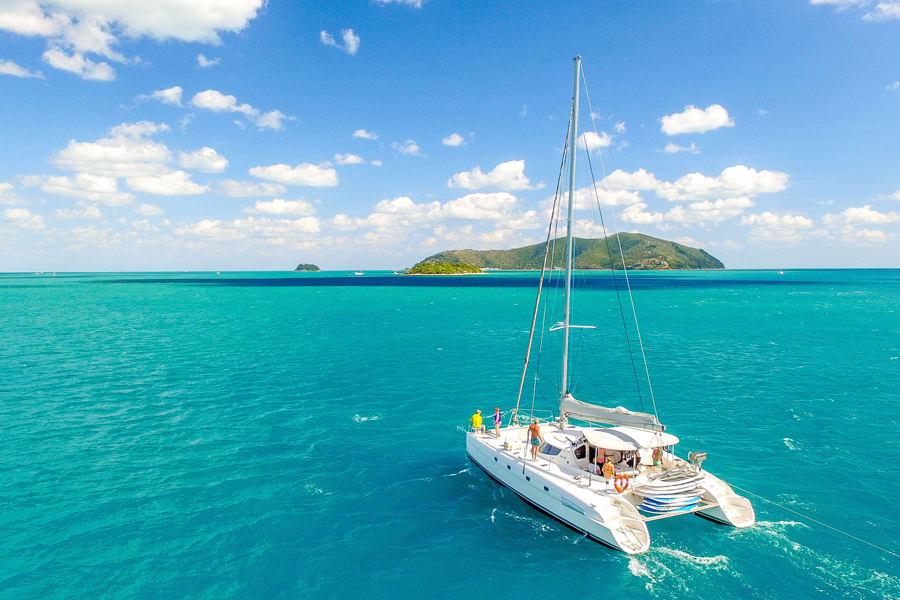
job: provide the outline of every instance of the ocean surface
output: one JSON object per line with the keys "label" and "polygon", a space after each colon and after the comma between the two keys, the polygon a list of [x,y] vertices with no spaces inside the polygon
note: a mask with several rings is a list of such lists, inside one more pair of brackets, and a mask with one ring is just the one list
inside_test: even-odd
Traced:
{"label": "ocean surface", "polygon": [[[652,550],[631,557],[585,539],[498,486],[466,459],[463,428],[473,411],[514,408],[538,281],[534,273],[432,278],[376,273],[305,273],[0,274],[0,599],[192,598],[484,599],[593,598],[900,598],[900,559],[790,513],[786,507],[900,554],[900,271],[883,270],[633,273],[631,282],[654,393],[650,396],[626,292],[621,310],[610,273],[579,273],[573,319],[584,328],[573,338],[577,398],[652,411],[681,439],[676,452],[708,451],[705,468],[776,506],[753,496],[758,524],[740,531],[691,516],[651,522]],[[529,373],[524,408],[552,409],[559,334],[545,333],[539,373]],[[557,317],[540,312],[539,330],[546,331]],[[560,307],[556,287],[548,291],[551,309]]]}

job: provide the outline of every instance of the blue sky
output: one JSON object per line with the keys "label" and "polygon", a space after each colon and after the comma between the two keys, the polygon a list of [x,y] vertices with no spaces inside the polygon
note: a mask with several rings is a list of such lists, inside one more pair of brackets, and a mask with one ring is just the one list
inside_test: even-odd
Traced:
{"label": "blue sky", "polygon": [[[0,1],[0,271],[183,270],[286,270],[303,261],[331,269],[401,268],[442,249],[509,248],[540,240],[546,232],[548,199],[555,186],[570,104],[573,55],[582,54],[594,121],[584,109],[580,123],[600,180],[598,152],[608,175],[597,195],[607,214],[614,210],[620,227],[704,248],[731,267],[898,267],[900,224],[900,0],[678,1],[640,5],[615,2],[472,2],[380,0],[335,3],[222,0],[120,2],[115,0]],[[591,218],[589,180],[582,169],[578,182],[585,218]]]}

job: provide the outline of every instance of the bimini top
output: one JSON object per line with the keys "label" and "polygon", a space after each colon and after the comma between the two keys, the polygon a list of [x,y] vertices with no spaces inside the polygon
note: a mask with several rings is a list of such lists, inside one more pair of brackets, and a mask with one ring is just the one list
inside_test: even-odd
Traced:
{"label": "bimini top", "polygon": [[602,431],[613,433],[614,431],[624,439],[632,440],[643,448],[654,448],[674,445],[679,443],[680,439],[671,434],[627,427],[613,427]]}
{"label": "bimini top", "polygon": [[629,451],[635,451],[641,447],[639,443],[628,435],[613,428],[597,428],[593,429],[583,429],[582,432],[587,441],[593,446],[608,450]]}

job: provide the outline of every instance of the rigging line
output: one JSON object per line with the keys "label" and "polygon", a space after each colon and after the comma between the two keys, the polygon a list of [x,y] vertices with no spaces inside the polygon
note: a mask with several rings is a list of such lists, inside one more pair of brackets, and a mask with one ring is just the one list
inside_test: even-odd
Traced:
{"label": "rigging line", "polygon": [[[615,269],[613,254],[610,247],[609,236],[606,228],[599,196],[596,189],[596,182],[589,151],[586,152],[592,184],[591,189],[596,201],[601,221],[605,244],[610,262],[610,268],[616,292],[616,296],[619,307],[628,350],[642,412],[644,411],[643,397],[630,340],[627,324],[625,319],[621,296]],[[589,110],[593,113],[590,103],[589,96],[585,85],[585,91],[589,106]],[[623,269],[625,268],[624,259],[620,250],[620,258],[622,262]],[[592,119],[592,123],[596,133],[596,127]],[[613,208],[610,212],[614,212]]]}
{"label": "rigging line", "polygon": [[[659,420],[657,408],[644,347],[638,321],[632,292],[628,275],[628,271],[626,267],[615,212],[615,210],[611,210],[616,238],[622,262],[623,272],[630,301],[638,339],[648,384],[648,388],[653,406],[654,411],[657,421]],[[585,77],[583,67],[581,73],[585,88],[585,93],[588,103],[594,129],[595,135],[598,135],[596,131],[596,125],[593,119],[593,112],[590,101]],[[606,184],[606,173],[602,153],[599,153],[601,167],[604,177],[603,181],[605,189],[608,193],[608,184]]]}
{"label": "rigging line", "polygon": [[884,548],[858,537],[848,533],[789,508],[783,505],[732,484],[729,485],[734,488],[774,505],[807,520],[815,523],[870,546],[876,549],[899,558],[900,554]]}

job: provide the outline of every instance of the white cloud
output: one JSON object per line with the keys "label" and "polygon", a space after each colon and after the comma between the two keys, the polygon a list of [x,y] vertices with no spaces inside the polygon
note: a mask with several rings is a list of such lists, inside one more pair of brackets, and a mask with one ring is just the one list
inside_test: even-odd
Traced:
{"label": "white cloud", "polygon": [[334,157],[335,163],[339,165],[358,164],[364,164],[366,161],[362,158],[356,155],[348,153],[346,154],[336,154]]}
{"label": "white cloud", "polygon": [[42,59],[50,65],[58,69],[74,73],[86,80],[103,81],[113,81],[117,75],[107,62],[96,63],[78,51],[70,55],[57,48],[49,48],[42,54]]}
{"label": "white cloud", "polygon": [[315,209],[310,203],[303,200],[292,200],[274,199],[271,201],[257,201],[253,207],[244,208],[244,212],[257,214],[262,213],[266,214],[281,215],[309,216],[315,213]]}
{"label": "white cloud", "polygon": [[109,206],[124,206],[129,204],[135,199],[131,193],[119,192],[116,177],[94,175],[87,173],[78,173],[74,177],[58,176],[30,176],[23,178],[22,184],[27,187],[40,186],[41,190],[49,194],[69,196],[103,204]]}
{"label": "white cloud", "polygon": [[425,0],[375,0],[378,4],[385,5],[393,3],[404,5],[416,8],[421,8]]}
{"label": "white cloud", "polygon": [[513,190],[540,189],[543,185],[532,186],[529,179],[524,174],[525,160],[515,160],[499,164],[490,172],[484,173],[477,166],[470,171],[455,174],[447,181],[447,186],[451,188],[479,189],[492,188],[503,190]]}
{"label": "white cloud", "polygon": [[370,164],[374,166],[379,167],[383,166],[383,165],[382,161],[378,160],[372,160]]}
{"label": "white cloud", "polygon": [[338,44],[333,36],[324,30],[320,32],[320,40],[322,44],[340,49],[351,55],[355,55],[359,49],[360,43],[360,37],[356,35],[352,29],[343,29],[342,34],[343,44]]}
{"label": "white cloud", "polygon": [[730,119],[727,110],[720,105],[715,104],[704,109],[700,109],[693,106],[687,106],[683,112],[665,116],[660,119],[662,124],[661,130],[668,135],[674,135],[686,133],[700,133],[721,128],[734,126],[734,120]]}
{"label": "white cloud", "polygon": [[34,72],[17,64],[13,60],[0,59],[0,74],[10,75],[25,78],[44,78],[43,74],[40,71]]}
{"label": "white cloud", "polygon": [[309,163],[303,163],[293,168],[285,164],[280,164],[268,166],[259,166],[249,169],[249,174],[261,179],[289,185],[320,187],[330,187],[337,186],[339,182],[338,176],[335,170],[331,168],[330,163],[323,163],[317,166]]}
{"label": "white cloud", "polygon": [[900,81],[897,81],[892,84],[887,86],[886,89],[890,91],[900,91]]}
{"label": "white cloud", "polygon": [[596,151],[601,148],[605,148],[610,146],[612,142],[612,138],[605,132],[598,134],[592,131],[587,131],[580,136],[578,142],[578,147],[590,151]]}
{"label": "white cloud", "polygon": [[175,229],[176,235],[219,241],[238,241],[258,239],[263,239],[270,242],[281,243],[299,238],[308,239],[310,235],[320,232],[320,224],[319,219],[312,217],[303,217],[295,220],[285,219],[272,219],[264,217],[251,217],[244,219],[238,219],[231,221],[205,219],[197,223],[181,226]]}
{"label": "white cloud", "polygon": [[765,170],[760,171],[741,165],[725,168],[717,178],[695,173],[685,175],[672,183],[664,182],[656,190],[657,195],[672,201],[745,196],[752,197],[762,193],[771,193],[781,191],[787,188],[789,177],[786,173]]}
{"label": "white cloud", "polygon": [[662,184],[656,177],[642,168],[632,174],[619,169],[608,175],[602,182],[603,186],[610,189],[623,190],[655,190]]}
{"label": "white cloud", "polygon": [[37,230],[44,229],[45,225],[43,219],[40,215],[32,215],[29,210],[22,208],[14,208],[4,210],[4,217],[8,220],[25,229],[30,229]]}
{"label": "white cloud", "polygon": [[452,133],[449,137],[443,138],[442,143],[443,145],[457,147],[465,144],[464,138],[457,133]]}
{"label": "white cloud", "polygon": [[679,205],[668,211],[664,217],[666,221],[686,224],[691,223],[718,223],[742,215],[745,209],[754,206],[753,200],[746,197],[718,199],[714,201],[706,200],[690,203],[686,209]]}
{"label": "white cloud", "polygon": [[891,199],[900,200],[900,190],[899,190],[896,192],[890,196],[889,196]]}
{"label": "white cloud", "polygon": [[628,206],[619,213],[620,220],[630,223],[639,224],[660,224],[664,219],[663,213],[651,213],[643,211],[648,207],[646,203],[639,203]]}
{"label": "white cloud", "polygon": [[374,132],[370,132],[364,129],[358,129],[353,133],[353,137],[371,140],[375,140],[378,139],[378,135]]}
{"label": "white cloud", "polygon": [[403,144],[396,142],[392,143],[391,147],[402,154],[414,156],[422,156],[420,152],[420,148],[414,140],[407,139]]}
{"label": "white cloud", "polygon": [[210,188],[190,181],[190,174],[184,171],[176,170],[162,175],[130,177],[125,180],[132,190],[157,195],[169,196],[184,195],[195,195],[207,192]]}
{"label": "white cloud", "polygon": [[700,248],[704,247],[704,244],[690,237],[683,236],[681,237],[676,237],[673,241],[679,244],[696,248]]}
{"label": "white cloud", "polygon": [[193,152],[189,154],[182,152],[179,155],[179,165],[185,168],[198,170],[205,173],[220,173],[225,171],[230,162],[223,156],[218,154],[214,149],[208,147],[204,147],[199,150]]}
{"label": "white cloud", "polygon": [[149,96],[147,95],[138,96],[136,100],[152,99],[157,100],[165,104],[180,106],[183,94],[183,89],[179,86],[174,86],[167,89],[154,91]]}
{"label": "white cloud", "polygon": [[54,217],[58,219],[98,219],[102,218],[102,214],[99,208],[95,205],[87,205],[82,210],[62,209],[58,209],[54,211]]}
{"label": "white cloud", "polygon": [[888,0],[877,3],[873,11],[869,12],[863,16],[863,20],[874,21],[881,21],[893,19],[900,19],[900,1],[896,0]]}
{"label": "white cloud", "polygon": [[865,223],[869,224],[884,223],[888,223],[900,221],[900,214],[894,212],[882,213],[872,209],[870,204],[862,207],[851,207],[837,214],[827,214],[821,219],[825,224],[831,226],[836,226],[844,224]]}
{"label": "white cloud", "polygon": [[626,132],[626,127],[624,122],[620,121],[615,124],[615,130],[617,134],[622,134]]}
{"label": "white cloud", "polygon": [[528,112],[528,104],[524,104],[519,114],[522,118],[523,117],[527,116]]}
{"label": "white cloud", "polygon": [[202,68],[206,68],[220,64],[221,58],[209,59],[202,53],[197,56],[198,65]]}
{"label": "white cloud", "polygon": [[49,47],[43,58],[52,66],[76,73],[87,79],[110,80],[116,76],[113,70],[105,61],[98,64],[84,57],[88,52],[120,63],[131,62],[113,48],[123,37],[135,39],[145,37],[160,41],[171,39],[183,41],[216,44],[220,42],[219,32],[237,32],[243,30],[264,4],[264,0],[200,0],[193,2],[175,2],[171,0],[145,0],[141,2],[124,2],[116,0],[5,0],[0,6],[0,29],[20,35],[44,37]]}
{"label": "white cloud", "polygon": [[884,232],[879,230],[863,229],[855,232],[857,237],[867,240],[872,241],[884,241],[889,237]]}
{"label": "white cloud", "polygon": [[795,241],[801,239],[800,230],[812,228],[814,224],[812,220],[802,216],[789,214],[779,215],[767,211],[760,214],[753,214],[741,217],[740,225],[751,226],[751,237],[758,240]]}
{"label": "white cloud", "polygon": [[218,182],[219,187],[222,194],[229,197],[245,197],[274,196],[286,193],[286,188],[279,183],[262,182],[240,181],[230,179],[226,179]]}
{"label": "white cloud", "polygon": [[133,210],[139,214],[147,216],[156,216],[163,215],[164,211],[159,207],[154,205],[148,204],[142,204]]}
{"label": "white cloud", "polygon": [[667,154],[672,154],[682,152],[687,152],[693,154],[700,154],[701,150],[693,141],[689,147],[685,147],[678,145],[674,143],[670,143],[666,145],[663,151]]}
{"label": "white cloud", "polygon": [[110,129],[109,138],[102,138],[94,142],[77,142],[71,139],[68,146],[50,159],[51,164],[58,168],[112,177],[128,177],[160,175],[170,170],[166,163],[171,161],[172,155],[168,148],[163,144],[147,139],[149,135],[169,129],[167,125],[142,121],[134,124],[122,124]]}
{"label": "white cloud", "polygon": [[257,109],[248,104],[238,104],[235,96],[222,94],[218,91],[210,89],[194,95],[191,102],[196,107],[210,110],[214,112],[237,112],[242,114],[261,129],[269,128],[277,131],[283,128],[282,121],[289,118],[278,110],[262,113]]}
{"label": "white cloud", "polygon": [[7,182],[0,182],[0,204],[13,204],[20,201],[19,197],[13,192],[14,186]]}

